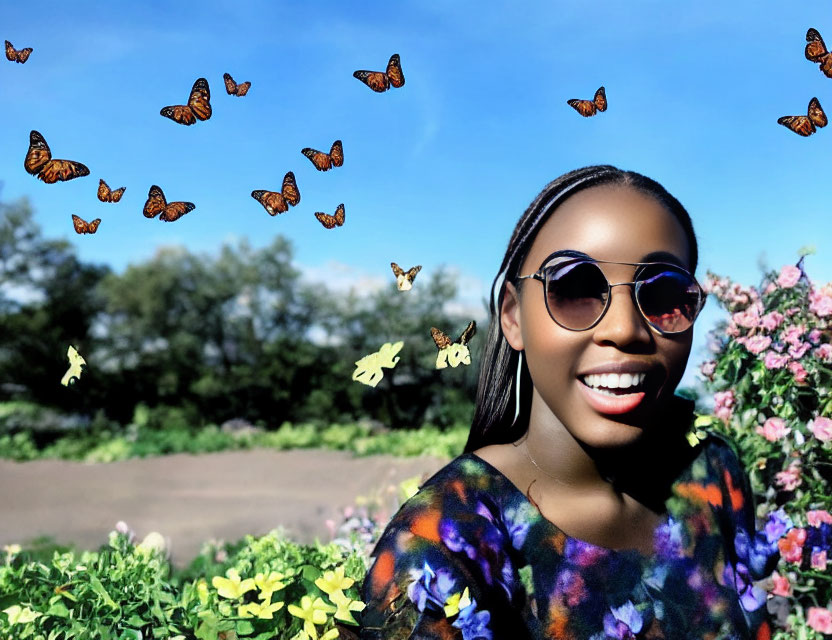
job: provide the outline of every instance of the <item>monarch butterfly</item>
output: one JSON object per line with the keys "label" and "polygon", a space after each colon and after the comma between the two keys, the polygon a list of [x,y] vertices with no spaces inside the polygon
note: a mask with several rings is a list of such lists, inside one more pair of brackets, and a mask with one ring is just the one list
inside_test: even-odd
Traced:
{"label": "monarch butterfly", "polygon": [[210,118],[212,114],[212,110],[210,104],[210,91],[208,83],[205,78],[198,78],[193,84],[187,105],[178,105],[166,106],[160,110],[160,114],[180,124],[187,125],[191,125],[195,123],[197,119],[204,121]]}
{"label": "monarch butterfly", "polygon": [[5,40],[5,46],[6,56],[9,61],[20,63],[25,63],[28,59],[33,50],[31,46],[17,51],[8,40]]}
{"label": "monarch butterfly", "polygon": [[57,181],[65,181],[84,176],[89,175],[89,170],[83,163],[66,160],[53,159],[50,149],[42,135],[33,129],[30,133],[30,144],[24,162],[24,168],[29,174],[34,175],[46,183],[51,184]]}
{"label": "monarch butterfly", "polygon": [[95,234],[102,219],[97,218],[91,222],[87,222],[75,214],[72,214],[72,219],[75,231],[79,234]]}
{"label": "monarch butterfly", "polygon": [[248,81],[238,84],[233,80],[230,74],[226,73],[223,76],[226,90],[229,95],[233,95],[241,97],[246,95],[251,85]]}
{"label": "monarch butterfly", "polygon": [[822,38],[816,29],[811,28],[807,31],[806,38],[807,44],[805,48],[805,58],[820,65],[820,69],[827,77],[832,78],[832,54],[829,53]]}
{"label": "monarch butterfly", "polygon": [[149,189],[148,198],[143,209],[144,216],[148,218],[152,218],[160,214],[160,220],[170,222],[177,220],[194,209],[195,209],[195,203],[179,201],[168,203],[161,188],[153,184]]}
{"label": "monarch butterfly", "polygon": [[399,54],[393,54],[388,61],[386,72],[361,70],[354,71],[353,76],[365,84],[375,92],[383,92],[388,90],[392,86],[396,88],[402,87],[405,83],[405,79],[402,71]]}
{"label": "monarch butterfly", "polygon": [[401,291],[406,291],[412,289],[412,284],[416,276],[423,266],[420,265],[414,266],[406,272],[401,269],[397,263],[391,261],[391,267],[397,280],[397,288]]}
{"label": "monarch butterfly", "polygon": [[334,216],[320,212],[316,212],[314,215],[322,224],[325,228],[330,229],[334,228],[336,226],[343,226],[345,219],[345,208],[343,202],[337,206],[336,211]]}
{"label": "monarch butterfly", "polygon": [[70,383],[80,379],[80,376],[82,372],[82,366],[87,364],[84,359],[71,344],[67,351],[67,356],[69,359],[70,364],[69,368],[61,380],[61,384],[68,387]]}
{"label": "monarch butterfly", "polygon": [[296,206],[300,201],[300,195],[293,172],[290,171],[285,174],[282,185],[282,192],[277,192],[262,190],[256,190],[251,192],[251,196],[261,204],[271,216],[288,211],[289,205]]}
{"label": "monarch butterfly", "polygon": [[106,202],[115,203],[119,202],[126,188],[122,187],[114,191],[110,189],[106,182],[102,179],[100,179],[97,194],[98,199],[102,202]]}
{"label": "monarch butterfly", "polygon": [[778,124],[784,125],[794,132],[802,136],[806,137],[815,133],[817,128],[825,127],[828,123],[828,119],[817,98],[813,97],[810,101],[808,107],[808,112],[806,116],[784,116],[777,119]]}
{"label": "monarch butterfly", "polygon": [[332,166],[339,167],[343,165],[344,156],[343,155],[343,149],[341,140],[336,140],[332,145],[329,154],[308,147],[301,150],[301,153],[311,161],[317,170],[322,171],[328,171]]}
{"label": "monarch butterfly", "polygon": [[599,111],[606,111],[607,107],[607,102],[605,89],[602,85],[595,93],[593,100],[570,99],[566,102],[571,106],[581,115],[585,117],[593,116]]}
{"label": "monarch butterfly", "polygon": [[476,332],[476,322],[472,320],[463,331],[459,338],[453,342],[448,335],[435,327],[431,327],[431,335],[439,351],[437,355],[436,364],[437,369],[447,368],[448,364],[455,368],[461,363],[467,365],[471,363],[470,354],[467,344]]}

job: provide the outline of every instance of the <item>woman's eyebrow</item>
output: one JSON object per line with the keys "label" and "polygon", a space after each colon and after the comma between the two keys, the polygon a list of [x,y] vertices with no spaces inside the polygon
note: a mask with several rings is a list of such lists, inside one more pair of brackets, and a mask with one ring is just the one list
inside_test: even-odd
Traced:
{"label": "woman's eyebrow", "polygon": [[642,257],[641,262],[666,262],[678,265],[679,266],[685,268],[685,266],[681,260],[675,255],[665,251],[654,251]]}

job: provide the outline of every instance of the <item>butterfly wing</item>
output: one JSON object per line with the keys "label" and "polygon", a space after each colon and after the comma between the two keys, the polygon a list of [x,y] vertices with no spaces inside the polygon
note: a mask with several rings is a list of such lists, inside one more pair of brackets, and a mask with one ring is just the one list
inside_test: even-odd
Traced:
{"label": "butterfly wing", "polygon": [[403,72],[401,66],[399,54],[393,54],[389,60],[386,71],[389,82],[389,84],[396,88],[402,87],[405,83]]}
{"label": "butterfly wing", "polygon": [[122,187],[114,191],[112,191],[104,180],[100,179],[97,195],[99,200],[106,203],[108,202],[115,203],[119,202],[126,188]]}
{"label": "butterfly wing", "polygon": [[344,158],[343,153],[343,148],[341,140],[337,140],[331,145],[330,155],[331,161],[333,166],[338,167],[342,166]]}
{"label": "butterfly wing", "polygon": [[293,172],[290,171],[285,174],[282,185],[282,196],[289,205],[296,206],[300,201],[300,195]]}
{"label": "butterfly wing", "polygon": [[70,364],[68,371],[64,375],[61,381],[61,385],[68,386],[72,382],[79,379],[82,372],[82,366],[87,364],[84,359],[71,344],[68,349],[67,354]]}
{"label": "butterfly wing", "polygon": [[17,52],[9,41],[5,39],[5,51],[7,59],[8,60],[13,62],[17,60]]}
{"label": "butterfly wing", "polygon": [[449,336],[437,328],[435,327],[431,327],[431,335],[438,349],[443,349],[451,345],[452,342]]}
{"label": "butterfly wing", "polygon": [[271,216],[288,211],[288,205],[281,193],[263,190],[256,190],[251,192],[251,196],[260,203]]}
{"label": "butterfly wing", "polygon": [[784,125],[794,132],[805,137],[811,135],[816,131],[815,127],[807,116],[784,116],[777,119],[778,124]]}
{"label": "butterfly wing", "polygon": [[408,270],[408,272],[404,276],[412,283],[418,273],[422,267],[421,265],[417,265]]}
{"label": "butterfly wing", "polygon": [[226,90],[228,95],[236,95],[237,91],[237,84],[232,78],[230,74],[224,72],[223,77]]}
{"label": "butterfly wing", "polygon": [[321,223],[326,229],[333,229],[337,224],[336,217],[322,212],[315,212],[315,216]]}
{"label": "butterfly wing", "polygon": [[33,129],[30,133],[30,144],[24,162],[24,167],[27,172],[32,175],[37,175],[40,171],[52,158],[50,149],[42,135]]}
{"label": "butterfly wing", "polygon": [[342,226],[345,221],[345,207],[343,203],[340,203],[336,209],[335,215],[334,217],[337,225]]}
{"label": "butterfly wing", "polygon": [[9,61],[20,63],[25,63],[28,59],[33,50],[32,48],[28,47],[18,51],[12,45],[7,39],[5,45],[6,56]]}
{"label": "butterfly wing", "polygon": [[405,273],[397,263],[393,262],[391,262],[391,267],[395,276],[397,277],[404,276]]}
{"label": "butterfly wing", "polygon": [[73,226],[77,234],[93,234],[96,232],[101,220],[100,217],[88,223],[78,216],[72,213]]}
{"label": "butterfly wing", "polygon": [[188,102],[188,104],[197,119],[204,121],[210,118],[212,114],[212,109],[210,103],[210,91],[207,79],[203,78],[198,78],[193,85]]}
{"label": "butterfly wing", "polygon": [[353,76],[361,81],[374,91],[377,92],[383,92],[388,90],[390,82],[388,76],[383,72],[360,70],[354,72]]}
{"label": "butterfly wing", "polygon": [[607,101],[604,86],[601,86],[596,92],[594,96],[593,102],[597,108],[597,110],[602,112],[606,111],[607,107]]}
{"label": "butterfly wing", "polygon": [[810,61],[818,63],[822,72],[828,77],[832,78],[832,54],[829,53],[822,38],[816,29],[810,28],[807,32],[806,36],[807,44],[805,48],[805,57]]}
{"label": "butterfly wing", "polygon": [[300,152],[311,161],[317,170],[322,171],[328,171],[332,166],[331,158],[329,154],[310,148],[305,148]]}
{"label": "butterfly wing", "polygon": [[148,218],[152,218],[164,211],[167,205],[167,202],[161,188],[155,185],[152,185],[149,190],[148,197],[143,209],[144,216]]}
{"label": "butterfly wing", "polygon": [[195,204],[190,202],[178,201],[174,202],[168,203],[164,210],[161,214],[159,218],[161,221],[170,222],[176,221],[186,214],[195,209]]}
{"label": "butterfly wing", "polygon": [[827,117],[820,104],[819,100],[814,96],[810,101],[808,108],[808,117],[815,126],[819,128],[825,127],[828,123]]}
{"label": "butterfly wing", "polygon": [[463,331],[459,338],[456,342],[464,347],[476,333],[476,322],[472,320]]}
{"label": "butterfly wing", "polygon": [[594,102],[589,100],[571,99],[566,102],[577,111],[581,116],[588,117],[595,115],[597,108]]}
{"label": "butterfly wing", "polygon": [[379,362],[380,358],[379,352],[375,352],[362,358],[355,362],[356,368],[352,375],[352,380],[357,381],[372,387],[376,387],[378,383],[383,377],[383,372]]}
{"label": "butterfly wing", "polygon": [[90,171],[83,163],[73,161],[56,159],[48,162],[39,173],[37,177],[46,183],[52,184],[58,181],[65,181],[89,175]]}
{"label": "butterfly wing", "polygon": [[251,85],[251,82],[247,81],[238,85],[237,90],[235,96],[241,97],[246,95]]}
{"label": "butterfly wing", "polygon": [[159,111],[161,115],[178,123],[189,126],[196,122],[196,117],[193,110],[187,105],[174,105],[170,106],[166,106]]}
{"label": "butterfly wing", "polygon": [[27,47],[17,52],[17,62],[22,64],[26,62],[33,51],[33,48]]}

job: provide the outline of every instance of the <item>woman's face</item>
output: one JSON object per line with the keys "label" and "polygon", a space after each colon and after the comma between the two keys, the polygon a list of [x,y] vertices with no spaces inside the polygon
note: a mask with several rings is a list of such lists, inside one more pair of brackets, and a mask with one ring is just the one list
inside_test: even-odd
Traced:
{"label": "woman's face", "polygon": [[[684,332],[663,336],[651,329],[635,304],[632,286],[613,287],[609,307],[600,322],[587,331],[569,331],[552,321],[545,305],[542,282],[533,279],[522,280],[518,290],[508,283],[501,314],[503,330],[512,348],[523,350],[536,392],[534,402],[543,401],[554,416],[576,439],[596,448],[616,447],[632,443],[662,414],[685,370],[692,343],[692,328]],[[655,252],[670,253],[689,269],[689,248],[685,232],[674,216],[654,198],[630,187],[614,185],[602,185],[584,190],[568,198],[541,226],[519,275],[533,274],[553,251],[565,249],[578,250],[598,260],[634,263],[665,260],[646,256]],[[581,375],[595,367],[628,362],[649,369],[646,394],[638,406],[623,413],[606,412],[591,402]],[[610,283],[633,281],[637,267],[617,264],[598,264]]]}

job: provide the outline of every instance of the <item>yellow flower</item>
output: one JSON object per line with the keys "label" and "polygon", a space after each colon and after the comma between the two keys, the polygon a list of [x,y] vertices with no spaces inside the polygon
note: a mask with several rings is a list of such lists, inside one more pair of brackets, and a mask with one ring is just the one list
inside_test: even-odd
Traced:
{"label": "yellow flower", "polygon": [[22,548],[19,544],[12,544],[10,545],[4,545],[3,549],[6,553],[6,562],[9,563],[11,562],[12,558],[20,552]]}
{"label": "yellow flower", "polygon": [[238,607],[238,616],[243,618],[250,617],[257,617],[261,619],[273,619],[273,613],[279,610],[285,605],[283,601],[271,604],[262,603],[251,603],[242,605]]}
{"label": "yellow flower", "polygon": [[22,608],[18,605],[14,605],[2,611],[8,615],[8,621],[10,625],[21,623],[28,623],[33,621],[38,617],[42,615],[41,613],[32,611],[27,607]]}
{"label": "yellow flower", "polygon": [[455,593],[448,597],[445,604],[444,609],[446,617],[451,617],[459,613],[460,609],[470,606],[471,602],[469,595],[468,587],[466,587],[462,593]]}
{"label": "yellow flower", "polygon": [[201,605],[207,604],[209,596],[209,591],[207,583],[205,579],[201,578],[198,582],[196,586],[197,594]]}
{"label": "yellow flower", "polygon": [[258,589],[260,589],[260,599],[268,603],[273,592],[283,589],[286,585],[280,580],[285,576],[278,572],[272,571],[267,577],[265,573],[259,573],[255,575],[254,582]]}
{"label": "yellow flower", "polygon": [[315,584],[323,591],[330,595],[333,591],[346,589],[353,585],[354,579],[344,576],[344,566],[340,565],[333,571],[326,571],[322,578],[315,579]]}
{"label": "yellow flower", "polygon": [[353,617],[351,613],[353,611],[360,612],[365,608],[366,604],[358,600],[351,600],[339,589],[329,594],[329,598],[337,607],[334,617],[339,620],[356,625],[358,624]]}
{"label": "yellow flower", "polygon": [[301,606],[299,607],[293,604],[288,605],[288,612],[292,615],[300,618],[304,620],[304,632],[313,640],[318,640],[317,630],[315,628],[315,624],[322,625],[327,622],[327,613],[333,613],[337,610],[333,606],[326,605],[320,597],[316,598],[314,603],[310,596],[303,596],[301,600]]}
{"label": "yellow flower", "polygon": [[[320,640],[336,640],[339,636],[339,630],[334,628],[328,631],[322,636],[321,636]],[[293,640],[311,640],[310,636],[306,632],[302,630],[291,639]]]}
{"label": "yellow flower", "polygon": [[232,568],[226,572],[227,578],[216,576],[212,579],[212,584],[217,590],[219,595],[231,599],[237,599],[243,596],[247,592],[256,588],[254,580],[249,578],[242,581],[236,569]]}

